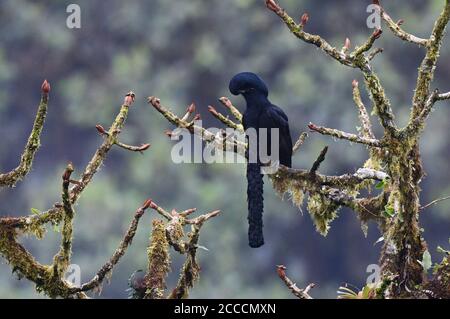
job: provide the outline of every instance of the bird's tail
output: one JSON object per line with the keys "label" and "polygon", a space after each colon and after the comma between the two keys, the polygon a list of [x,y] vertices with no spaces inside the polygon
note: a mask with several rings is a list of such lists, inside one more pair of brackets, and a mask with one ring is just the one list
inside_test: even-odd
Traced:
{"label": "bird's tail", "polygon": [[248,183],[247,190],[248,212],[248,218],[249,226],[248,235],[250,248],[258,248],[264,244],[263,231],[263,221],[262,217],[263,213],[263,176],[260,170],[260,165],[256,163],[249,163],[247,166],[247,179]]}

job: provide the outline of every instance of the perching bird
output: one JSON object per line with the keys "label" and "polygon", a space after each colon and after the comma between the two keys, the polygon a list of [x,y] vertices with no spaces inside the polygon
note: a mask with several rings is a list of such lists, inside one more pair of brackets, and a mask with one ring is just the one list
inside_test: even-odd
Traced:
{"label": "perching bird", "polygon": [[[271,139],[270,129],[275,128],[279,129],[279,161],[283,166],[291,167],[292,149],[292,143],[287,116],[279,107],[272,104],[268,99],[268,89],[266,85],[258,75],[248,72],[243,72],[234,76],[230,82],[229,87],[230,92],[234,95],[242,94],[246,101],[247,107],[243,117],[243,125],[245,130],[252,128],[256,129],[258,137],[258,146],[262,145],[258,128],[263,128],[267,129],[267,143],[268,155],[270,155],[271,145],[270,141]],[[256,163],[247,163],[247,178],[248,184],[247,188],[248,216],[249,227],[248,234],[250,248],[256,248],[264,245],[262,216],[263,214],[263,176],[261,173],[261,166],[262,164],[258,154],[258,159]]]}

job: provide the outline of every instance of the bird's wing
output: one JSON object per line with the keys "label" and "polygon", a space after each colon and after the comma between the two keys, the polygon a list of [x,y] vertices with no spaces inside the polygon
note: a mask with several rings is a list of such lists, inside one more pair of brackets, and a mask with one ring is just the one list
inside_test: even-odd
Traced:
{"label": "bird's wing", "polygon": [[[261,128],[279,128],[279,151],[280,161],[283,165],[291,167],[292,147],[292,141],[289,127],[288,118],[281,108],[274,105],[266,108],[264,112],[260,115],[259,122]],[[268,132],[269,144],[271,139],[270,129]]]}

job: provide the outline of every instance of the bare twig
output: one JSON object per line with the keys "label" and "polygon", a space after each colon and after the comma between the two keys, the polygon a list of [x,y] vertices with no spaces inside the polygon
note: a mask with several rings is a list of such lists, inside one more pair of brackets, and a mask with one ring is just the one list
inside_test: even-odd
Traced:
{"label": "bare twig", "polygon": [[438,101],[449,100],[450,98],[450,92],[446,92],[448,93],[442,93],[438,94],[436,98],[437,98]]}
{"label": "bare twig", "polygon": [[277,266],[277,272],[280,278],[296,297],[300,299],[313,299],[309,294],[310,290],[316,286],[312,283],[308,285],[305,289],[302,289],[298,288],[296,284],[290,279],[286,276],[286,269],[287,269],[284,265],[281,265]]}
{"label": "bare twig", "polygon": [[296,142],[293,147],[293,153],[296,153],[304,143],[308,135],[306,132],[302,132]]}
{"label": "bare twig", "polygon": [[312,167],[310,171],[310,174],[316,174],[316,173],[319,168],[321,164],[325,159],[326,155],[328,151],[328,146],[327,146],[323,148],[323,149],[319,155],[316,161],[314,162]]}
{"label": "bare twig", "polygon": [[443,201],[450,200],[450,196],[446,196],[448,197],[445,197],[434,200],[431,202],[425,205],[420,208],[422,210],[424,210],[438,203]]}
{"label": "bare twig", "polygon": [[368,61],[372,61],[377,55],[383,53],[384,51],[384,49],[382,48],[376,48],[369,52],[369,53],[367,57]]}
{"label": "bare twig", "polygon": [[140,146],[133,146],[122,143],[118,141],[116,141],[115,144],[120,147],[126,150],[128,150],[134,152],[138,152],[142,153],[150,148],[151,145],[149,144],[143,144]]}

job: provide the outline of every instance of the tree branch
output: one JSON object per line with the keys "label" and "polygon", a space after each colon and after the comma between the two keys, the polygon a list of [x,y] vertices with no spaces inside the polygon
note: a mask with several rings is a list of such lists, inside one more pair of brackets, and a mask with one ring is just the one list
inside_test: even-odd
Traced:
{"label": "tree branch", "polygon": [[74,169],[71,163],[69,163],[62,177],[63,181],[62,192],[63,209],[64,213],[63,226],[61,233],[61,244],[59,252],[54,256],[53,263],[53,269],[54,275],[61,279],[62,279],[67,269],[70,264],[70,260],[72,251],[73,225],[73,219],[75,214],[70,198],[69,188],[70,182],[70,178],[74,170]]}
{"label": "tree branch", "polygon": [[352,84],[353,90],[353,99],[358,109],[359,113],[359,119],[362,126],[361,133],[364,138],[371,139],[375,139],[375,136],[372,130],[372,126],[369,115],[365,106],[362,100],[359,88],[359,84],[355,79]]}
{"label": "tree branch", "polygon": [[432,80],[433,80],[437,62],[439,57],[443,38],[450,18],[450,4],[449,0],[447,0],[444,8],[437,20],[434,26],[429,42],[426,55],[419,68],[417,83],[413,100],[413,109],[411,113],[410,121],[413,121],[422,111],[425,106],[426,101],[430,94],[430,88]]}
{"label": "tree branch", "polygon": [[122,143],[118,141],[116,141],[115,144],[120,147],[126,150],[134,152],[138,152],[142,153],[150,148],[151,145],[149,144],[143,144],[140,146],[133,146]]}
{"label": "tree branch", "polygon": [[331,46],[328,42],[318,35],[311,34],[304,31],[304,27],[306,23],[297,24],[294,19],[290,17],[282,7],[274,0],[266,0],[266,5],[268,9],[272,11],[280,17],[284,22],[292,33],[298,38],[307,43],[315,45],[325,53],[340,63],[344,65],[352,67],[356,67],[353,62],[348,55]]}
{"label": "tree branch", "polygon": [[310,290],[315,287],[314,283],[309,284],[305,289],[301,289],[297,287],[297,285],[288,278],[285,272],[287,268],[283,265],[279,265],[278,267],[277,265],[277,272],[280,278],[296,297],[300,299],[313,299],[309,294]]}
{"label": "tree branch", "polygon": [[40,138],[43,128],[48,108],[48,103],[50,88],[50,84],[45,80],[41,87],[42,93],[40,102],[32,130],[27,143],[21,157],[20,164],[16,168],[9,172],[0,174],[0,187],[4,186],[13,187],[18,181],[22,179],[30,172],[35,155],[40,146]]}
{"label": "tree branch", "polygon": [[362,137],[358,136],[358,135],[345,132],[334,129],[318,126],[314,124],[310,123],[308,126],[312,131],[317,132],[324,135],[328,135],[340,139],[347,140],[354,143],[363,144],[372,147],[383,147],[383,144],[379,140],[370,138]]}
{"label": "tree branch", "polygon": [[230,112],[235,118],[239,123],[242,123],[243,114],[233,105],[229,98],[225,97],[223,97],[219,99],[219,100],[225,107],[229,109]]}
{"label": "tree branch", "polygon": [[399,38],[407,42],[409,42],[425,48],[428,46],[429,40],[420,38],[408,33],[401,28],[402,20],[398,22],[394,22],[392,19],[385,11],[381,6],[378,6],[378,13],[379,11],[381,17],[392,32],[395,35]]}
{"label": "tree branch", "polygon": [[218,135],[214,134],[202,127],[195,124],[195,122],[190,122],[184,121],[177,116],[167,108],[161,105],[160,100],[154,96],[148,98],[148,103],[150,104],[159,112],[171,123],[176,126],[182,129],[187,129],[190,133],[198,136],[204,141],[208,143],[214,143],[214,147],[220,150],[225,151],[229,151],[237,153],[245,157],[247,145],[246,144],[235,139],[231,141],[222,137],[219,133]]}
{"label": "tree branch", "polygon": [[244,129],[242,124],[239,124],[235,123],[227,117],[222,114],[216,110],[213,106],[208,106],[208,111],[216,118],[220,121],[227,126],[236,130],[242,133],[244,132]]}
{"label": "tree branch", "polygon": [[304,143],[308,135],[306,132],[302,132],[296,142],[293,147],[293,153],[296,153]]}

